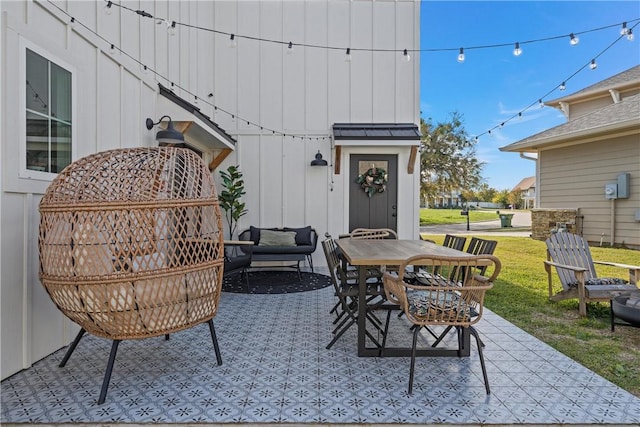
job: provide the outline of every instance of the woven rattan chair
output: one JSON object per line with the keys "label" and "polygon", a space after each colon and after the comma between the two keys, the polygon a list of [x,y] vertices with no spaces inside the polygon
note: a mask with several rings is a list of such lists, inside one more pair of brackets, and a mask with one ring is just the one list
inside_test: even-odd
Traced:
{"label": "woven rattan chair", "polygon": [[88,156],[69,165],[51,183],[40,203],[41,218],[39,235],[40,279],[54,303],[68,317],[82,327],[59,366],[64,366],[85,332],[113,340],[111,351],[98,403],[104,403],[118,346],[121,340],[146,338],[170,334],[204,322],[208,323],[218,364],[222,362],[212,319],[217,312],[222,282],[223,264],[223,236],[220,210],[212,176],[206,165],[194,151],[178,148],[134,148],[108,151]]}
{"label": "woven rattan chair", "polygon": [[[443,327],[447,329],[454,326],[460,333],[460,328],[469,328],[470,333],[475,337],[482,369],[486,392],[490,394],[490,389],[479,335],[473,326],[482,318],[484,293],[491,288],[500,271],[501,265],[498,259],[490,255],[456,258],[420,255],[408,259],[400,266],[398,275],[387,272],[383,275],[384,287],[388,300],[399,305],[410,322],[416,326],[413,330],[413,339],[408,394],[412,392],[418,334],[423,327]],[[454,284],[442,276],[434,277],[428,286],[412,285],[403,280],[403,275],[409,265],[431,265],[441,267],[442,272],[452,269],[464,269],[470,271],[481,265],[488,265],[491,272],[491,277],[469,274],[464,283]],[[385,328],[385,337],[388,330],[389,316]],[[442,339],[438,339],[431,347],[437,346]],[[458,335],[459,348],[461,342]]]}

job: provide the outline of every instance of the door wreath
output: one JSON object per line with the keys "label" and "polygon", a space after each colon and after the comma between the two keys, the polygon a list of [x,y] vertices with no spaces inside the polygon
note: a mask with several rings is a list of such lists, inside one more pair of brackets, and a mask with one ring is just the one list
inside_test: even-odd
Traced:
{"label": "door wreath", "polygon": [[388,182],[388,177],[387,173],[384,169],[380,168],[372,167],[357,177],[356,181],[363,189],[369,197],[376,193],[381,193],[386,190],[386,186]]}

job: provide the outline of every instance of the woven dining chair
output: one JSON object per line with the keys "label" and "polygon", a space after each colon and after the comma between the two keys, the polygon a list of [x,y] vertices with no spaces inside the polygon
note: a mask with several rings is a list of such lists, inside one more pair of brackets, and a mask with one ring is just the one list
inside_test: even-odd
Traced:
{"label": "woven dining chair", "polygon": [[[501,265],[499,260],[491,255],[457,258],[419,255],[405,260],[398,270],[398,274],[386,272],[383,277],[384,287],[388,300],[400,306],[408,320],[414,325],[409,379],[408,393],[412,395],[418,334],[424,328],[442,327],[446,328],[455,327],[458,331],[458,351],[461,351],[461,328],[467,328],[476,341],[486,392],[490,395],[490,390],[480,337],[473,326],[482,318],[485,292],[491,288],[500,271]],[[491,276],[469,275],[463,284],[454,284],[442,276],[433,278],[429,286],[414,285],[403,280],[403,275],[408,265],[430,265],[439,266],[444,270],[455,268],[460,269],[472,269],[486,264],[490,266]],[[390,316],[387,316],[385,327],[385,337],[382,350],[383,354],[389,327]],[[437,340],[430,347],[436,347],[442,340]]]}

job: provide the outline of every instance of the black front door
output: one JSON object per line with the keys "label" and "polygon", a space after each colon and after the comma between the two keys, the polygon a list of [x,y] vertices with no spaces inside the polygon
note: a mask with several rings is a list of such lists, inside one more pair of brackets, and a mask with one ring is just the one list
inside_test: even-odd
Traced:
{"label": "black front door", "polygon": [[[393,155],[374,154],[370,155],[354,154],[350,156],[349,199],[349,231],[358,228],[389,228],[397,231],[397,156]],[[380,173],[380,169],[386,170],[387,178],[386,188],[381,192],[375,192],[370,196],[361,185],[357,183],[358,176],[375,167],[376,172]]]}

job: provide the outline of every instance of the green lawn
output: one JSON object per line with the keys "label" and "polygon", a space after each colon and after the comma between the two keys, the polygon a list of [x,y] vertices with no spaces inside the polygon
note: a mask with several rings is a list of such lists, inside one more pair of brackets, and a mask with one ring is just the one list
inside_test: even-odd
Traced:
{"label": "green lawn", "polygon": [[[544,242],[525,237],[492,237],[498,243],[495,254],[502,261],[502,269],[494,287],[486,295],[485,306],[497,314],[622,388],[640,397],[640,329],[616,326],[615,332],[611,333],[609,303],[588,303],[588,317],[579,317],[577,300],[567,300],[560,302],[552,302],[548,300],[547,276],[543,264],[546,257],[546,248]],[[640,252],[626,249],[592,247],[592,256],[594,260],[612,261],[634,265],[640,264]],[[596,266],[597,275],[628,278],[628,271],[611,267]],[[443,235],[422,235],[442,244]],[[562,289],[555,271],[553,277],[555,290]]]}
{"label": "green lawn", "polygon": [[[461,209],[430,209],[422,208],[420,211],[420,225],[427,225],[466,223],[466,216],[461,215]],[[469,219],[472,222],[494,220],[500,219],[495,210],[475,210],[471,209]]]}

